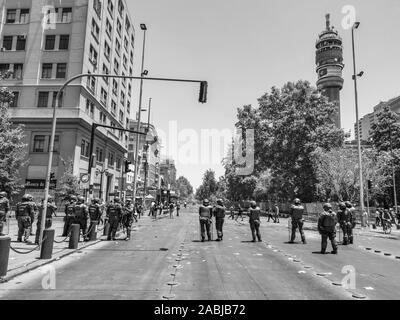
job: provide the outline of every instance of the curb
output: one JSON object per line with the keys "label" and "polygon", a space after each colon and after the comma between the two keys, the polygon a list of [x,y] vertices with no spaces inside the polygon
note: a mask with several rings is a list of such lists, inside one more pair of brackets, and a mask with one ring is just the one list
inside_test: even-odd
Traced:
{"label": "curb", "polygon": [[11,280],[16,277],[43,266],[59,260],[69,255],[78,251],[96,244],[102,241],[103,240],[99,239],[92,242],[85,244],[80,247],[76,249],[69,249],[67,248],[63,250],[68,250],[67,252],[63,253],[62,252],[57,254],[58,256],[52,258],[47,260],[41,260],[39,259],[37,264],[35,264],[35,260],[32,265],[28,266],[23,266],[22,265],[21,270],[13,272],[12,272],[4,277],[2,277],[2,282],[7,282]]}

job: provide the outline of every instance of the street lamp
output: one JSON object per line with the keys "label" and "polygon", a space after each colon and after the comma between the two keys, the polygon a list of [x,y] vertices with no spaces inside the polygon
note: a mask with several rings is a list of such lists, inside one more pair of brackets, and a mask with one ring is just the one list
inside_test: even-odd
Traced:
{"label": "street lamp", "polygon": [[[136,201],[137,178],[139,164],[138,162],[139,140],[140,135],[138,133],[136,136],[135,154],[135,158],[134,163],[135,164],[134,171],[133,192],[133,204],[135,207]],[[141,79],[140,86],[139,102],[138,115],[137,132],[141,131],[140,130],[141,115],[142,103],[143,83],[143,79]],[[144,72],[144,60],[145,50],[146,32],[147,28],[145,24],[140,24],[140,28],[144,31],[143,34],[143,40],[142,57],[141,74],[143,78]],[[147,74],[147,69],[146,71],[146,76]]]}
{"label": "street lamp", "polygon": [[364,73],[363,71],[357,74],[356,69],[355,53],[354,38],[354,30],[358,28],[361,22],[355,22],[351,30],[352,34],[352,43],[353,65],[353,74],[352,78],[354,82],[355,98],[356,119],[357,133],[358,152],[359,164],[359,168],[360,190],[360,197],[361,215],[364,211],[364,197],[362,169],[362,159],[361,144],[361,140],[359,128],[359,121],[358,102],[357,81],[357,77],[361,77]]}

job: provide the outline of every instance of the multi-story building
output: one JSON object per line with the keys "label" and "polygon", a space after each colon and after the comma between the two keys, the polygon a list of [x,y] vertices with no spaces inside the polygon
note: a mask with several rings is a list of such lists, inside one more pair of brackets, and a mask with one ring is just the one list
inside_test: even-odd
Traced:
{"label": "multi-story building", "polygon": [[[123,75],[132,75],[135,32],[132,19],[129,14],[125,0],[72,0],[54,1],[54,6],[42,6],[42,1],[30,0],[9,1],[0,0],[0,7],[3,12],[0,29],[0,72],[10,69],[14,72],[12,77],[0,83],[14,92],[16,98],[10,111],[13,123],[24,124],[29,162],[20,172],[28,192],[42,198],[48,157],[52,115],[57,92],[64,82],[73,76],[83,73],[109,73]],[[64,173],[65,163],[69,158],[73,163],[73,175],[80,176],[87,173],[90,147],[90,135],[92,123],[99,123],[122,129],[129,127],[129,120],[131,112],[132,80],[90,77],[78,79],[69,85],[62,96],[57,114],[57,122],[52,172],[55,173],[53,183],[57,183]],[[98,172],[107,170],[107,175],[97,174],[94,181],[94,195],[107,198],[109,194],[121,189],[123,159],[127,151],[128,135],[115,129],[97,128],[92,151],[96,154],[96,167]],[[88,185],[82,185],[82,193],[86,194]]]}
{"label": "multi-story building", "polygon": [[166,188],[168,188],[173,189],[176,183],[176,172],[175,161],[172,159],[167,157],[162,159],[161,158],[160,169],[160,173],[163,178],[164,184]]}
{"label": "multi-story building", "polygon": [[[139,131],[144,133],[148,131],[147,135],[140,135],[139,137],[138,160],[139,164],[137,180],[137,184],[138,196],[144,193],[145,180],[147,179],[147,189],[148,191],[157,189],[157,184],[159,177],[160,149],[160,140],[154,125],[141,122],[140,129]],[[136,134],[130,132],[129,136],[128,153],[128,160],[134,164],[136,145]],[[129,123],[130,130],[137,131],[138,122],[131,120]]]}
{"label": "multi-story building", "polygon": [[340,90],[342,89],[344,81],[342,75],[342,71],[344,67],[343,60],[343,55],[342,40],[333,26],[330,26],[330,15],[326,14],[326,29],[320,33],[316,45],[316,71],[318,75],[317,88],[327,97],[330,102],[334,102],[337,108],[337,111],[334,116],[333,121],[338,128],[341,128],[340,109]]}

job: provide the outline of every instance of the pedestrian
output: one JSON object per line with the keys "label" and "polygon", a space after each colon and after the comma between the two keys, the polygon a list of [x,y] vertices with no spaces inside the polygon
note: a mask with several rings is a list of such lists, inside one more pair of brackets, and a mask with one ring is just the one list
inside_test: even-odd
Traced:
{"label": "pedestrian", "polygon": [[33,209],[33,213],[31,215],[31,220],[30,235],[33,236],[36,234],[33,231],[33,226],[35,219],[38,215],[38,207],[35,201],[33,196],[29,194],[29,198],[28,200],[30,203]]}
{"label": "pedestrian", "polygon": [[62,235],[63,237],[67,237],[69,235],[71,226],[75,221],[75,207],[77,199],[76,195],[71,195],[68,202],[66,203],[65,208],[64,226]]}
{"label": "pedestrian", "polygon": [[340,204],[339,202],[339,211],[337,215],[338,221],[343,233],[343,245],[348,245],[346,244],[352,243],[353,239],[352,238],[352,220],[353,216],[348,208],[345,203],[341,202]]}
{"label": "pedestrian", "polygon": [[201,241],[204,242],[205,240],[205,232],[207,231],[208,242],[209,241],[211,241],[211,234],[210,229],[212,221],[212,208],[209,203],[208,199],[204,199],[202,204],[199,208],[199,218],[201,234]]}
{"label": "pedestrian", "polygon": [[107,219],[110,225],[109,232],[107,238],[110,242],[110,240],[114,241],[117,230],[122,217],[122,208],[120,204],[120,200],[117,196],[116,198],[115,196],[114,203],[109,204],[107,207]]}
{"label": "pedestrian", "polygon": [[88,233],[89,219],[89,211],[87,206],[85,203],[85,199],[83,196],[79,196],[77,200],[78,200],[75,207],[75,219],[74,224],[79,224],[82,234],[84,241],[88,241],[89,239]]}
{"label": "pedestrian", "polygon": [[174,205],[175,204],[171,201],[169,205],[169,210],[170,218],[173,218]]}
{"label": "pedestrian", "polygon": [[3,191],[1,192],[0,193],[0,236],[4,236],[3,230],[4,226],[5,223],[6,225],[7,220],[7,216],[10,210],[10,206],[9,201],[7,197],[7,193]]}
{"label": "pedestrian", "polygon": [[185,210],[187,206],[187,202],[185,200],[184,205]]}
{"label": "pedestrian", "polygon": [[331,254],[337,254],[337,244],[335,239],[336,235],[336,231],[337,217],[336,213],[332,211],[332,207],[330,203],[325,203],[323,206],[323,212],[320,216],[318,220],[318,230],[321,235],[321,254],[325,254],[327,246],[327,239],[331,240],[332,249]]}
{"label": "pedestrian", "polygon": [[243,210],[239,202],[238,207],[238,213],[235,220],[236,221],[238,220],[239,216],[241,217],[241,221],[243,221]]}
{"label": "pedestrian", "polygon": [[217,201],[217,205],[213,208],[213,214],[215,217],[216,228],[217,234],[217,241],[222,241],[223,239],[223,227],[225,215],[225,208],[223,204],[223,200],[222,199],[218,199]]}
{"label": "pedestrian", "polygon": [[[135,209],[132,203],[132,199],[127,197],[125,205],[123,208],[122,223],[123,226],[126,230],[126,236],[125,240],[127,241],[130,240],[131,234],[131,229],[133,222]],[[137,218],[136,221],[137,223]]]}
{"label": "pedestrian", "polygon": [[97,221],[97,225],[99,225],[101,220],[102,214],[100,204],[99,205],[100,199],[96,198],[94,198],[91,200],[91,204],[90,204],[88,209],[89,211],[89,215],[90,221]]}
{"label": "pedestrian", "polygon": [[297,228],[299,229],[299,233],[300,233],[303,244],[306,244],[306,240],[303,228],[304,221],[303,220],[304,208],[301,204],[301,203],[300,199],[296,198],[293,205],[291,206],[290,211],[291,220],[292,227],[291,238],[289,242],[290,243],[294,243]]}
{"label": "pedestrian", "polygon": [[256,235],[258,240],[260,243],[261,241],[261,236],[259,228],[260,226],[260,215],[261,211],[259,207],[257,205],[255,201],[251,201],[250,203],[250,207],[248,212],[249,220],[250,227],[252,235],[252,242],[256,242]]}
{"label": "pedestrian", "polygon": [[[54,202],[53,196],[49,196],[48,199],[46,214],[45,221],[45,229],[47,229],[51,228],[52,224],[52,219],[53,215],[56,216],[57,207]],[[44,203],[44,199],[42,199],[41,204],[39,207],[39,212],[37,222],[37,226],[35,239],[35,243],[39,245],[39,241],[41,230],[41,226],[43,210],[45,209]]]}
{"label": "pedestrian", "polygon": [[275,202],[273,210],[273,215],[274,223],[279,223],[279,212],[280,214],[278,203]]}
{"label": "pedestrian", "polygon": [[29,194],[25,194],[22,198],[21,202],[17,203],[16,208],[16,217],[18,224],[18,234],[17,241],[22,243],[22,236],[24,236],[24,242],[30,243],[29,238],[31,234],[31,230],[30,229],[32,225],[31,220],[32,215],[34,215],[34,208],[32,202],[30,201],[31,197]]}
{"label": "pedestrian", "polygon": [[177,216],[179,216],[180,206],[180,202],[178,201],[176,205]]}
{"label": "pedestrian", "polygon": [[230,217],[233,221],[234,217],[234,208],[233,204],[230,208],[230,214],[229,219]]}

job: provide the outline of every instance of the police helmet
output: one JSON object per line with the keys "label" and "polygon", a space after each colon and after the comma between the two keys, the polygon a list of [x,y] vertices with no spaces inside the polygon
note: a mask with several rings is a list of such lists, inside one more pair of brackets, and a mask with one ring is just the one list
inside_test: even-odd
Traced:
{"label": "police helmet", "polygon": [[132,202],[132,199],[131,198],[127,198],[126,201],[127,202]]}
{"label": "police helmet", "polygon": [[48,196],[48,201],[53,201],[55,199],[51,196]]}
{"label": "police helmet", "polygon": [[223,200],[222,199],[218,199],[217,202],[217,204],[222,206],[223,204]]}
{"label": "police helmet", "polygon": [[1,191],[3,192],[0,192],[0,198],[8,196],[6,195],[8,194],[4,191]]}
{"label": "police helmet", "polygon": [[256,201],[251,201],[250,204],[252,208],[255,208],[257,206]]}
{"label": "police helmet", "polygon": [[204,199],[203,201],[203,205],[208,205],[209,204],[209,200],[208,199]]}
{"label": "police helmet", "polygon": [[352,205],[350,201],[346,201],[345,204],[347,208],[351,208],[352,206]]}
{"label": "police helmet", "polygon": [[120,198],[119,197],[115,197],[114,199],[114,203],[119,203],[120,202]]}
{"label": "police helmet", "polygon": [[323,205],[323,209],[326,210],[332,209],[332,205],[330,203],[326,203]]}
{"label": "police helmet", "polygon": [[22,197],[22,201],[28,201],[29,200],[28,195],[29,194],[24,194]]}
{"label": "police helmet", "polygon": [[24,195],[26,196],[26,200],[30,201],[34,201],[32,200],[34,199],[32,195],[28,194]]}
{"label": "police helmet", "polygon": [[299,198],[295,198],[294,200],[294,204],[300,204],[301,202]]}
{"label": "police helmet", "polygon": [[78,199],[79,202],[83,203],[85,200],[86,199],[82,196],[79,196]]}
{"label": "police helmet", "polygon": [[339,207],[341,210],[346,209],[346,204],[344,202],[340,202],[339,205]]}
{"label": "police helmet", "polygon": [[74,195],[72,195],[69,197],[70,201],[77,201],[77,197]]}

